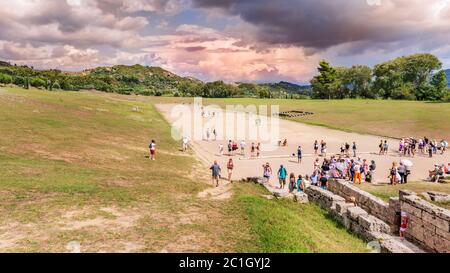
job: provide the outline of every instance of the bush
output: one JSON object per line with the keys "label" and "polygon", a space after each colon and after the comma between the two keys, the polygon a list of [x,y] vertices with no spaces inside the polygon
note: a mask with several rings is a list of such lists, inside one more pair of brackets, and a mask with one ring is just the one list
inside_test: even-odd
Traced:
{"label": "bush", "polygon": [[15,78],[14,76],[13,82],[15,85],[19,85],[22,86],[26,84],[26,80],[25,78],[20,76],[16,76]]}
{"label": "bush", "polygon": [[31,86],[39,88],[40,87],[45,87],[46,85],[46,81],[43,79],[39,77],[36,77],[31,79]]}
{"label": "bush", "polygon": [[56,81],[55,81],[52,86],[52,89],[61,89],[61,88],[60,84]]}
{"label": "bush", "polygon": [[4,74],[0,74],[0,83],[7,84],[11,84],[13,80],[13,79],[10,75]]}

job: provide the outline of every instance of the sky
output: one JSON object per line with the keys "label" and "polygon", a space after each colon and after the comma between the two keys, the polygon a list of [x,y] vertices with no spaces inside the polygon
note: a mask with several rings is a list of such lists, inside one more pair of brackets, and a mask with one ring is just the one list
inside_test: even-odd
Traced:
{"label": "sky", "polygon": [[325,59],[337,66],[351,66],[357,64],[373,65],[397,57],[422,52],[432,53],[439,57],[446,68],[450,68],[450,0],[226,0],[0,0],[0,59],[14,63],[31,65],[39,69],[54,68],[71,71],[79,71],[99,66],[110,66],[120,64],[138,64],[161,67],[183,76],[190,76],[206,81],[223,80],[227,82],[269,82],[288,81],[296,83],[307,83],[313,76],[320,60]]}

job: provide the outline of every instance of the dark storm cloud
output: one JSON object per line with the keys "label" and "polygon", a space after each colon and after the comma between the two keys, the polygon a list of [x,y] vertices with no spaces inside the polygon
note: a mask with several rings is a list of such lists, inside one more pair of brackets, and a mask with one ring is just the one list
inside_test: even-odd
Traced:
{"label": "dark storm cloud", "polygon": [[397,0],[334,0],[281,0],[277,1],[269,0],[219,0],[215,1],[203,0],[193,0],[194,7],[220,9],[228,14],[238,16],[244,21],[255,27],[253,34],[257,41],[272,44],[285,44],[319,49],[323,49],[342,44],[354,42],[383,43],[420,37],[426,32],[434,32],[435,36],[443,33],[433,27],[426,29],[420,25],[425,20],[430,7],[437,1]]}

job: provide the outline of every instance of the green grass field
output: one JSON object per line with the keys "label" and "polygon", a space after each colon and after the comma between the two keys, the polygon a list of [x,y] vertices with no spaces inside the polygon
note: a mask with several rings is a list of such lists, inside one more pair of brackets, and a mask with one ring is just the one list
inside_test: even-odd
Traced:
{"label": "green grass field", "polygon": [[[251,104],[260,105],[279,105],[281,111],[298,110],[313,112],[312,116],[293,118],[291,120],[340,130],[398,138],[414,136],[419,137],[427,136],[432,138],[441,139],[450,139],[450,122],[445,122],[442,118],[450,116],[450,103],[432,103],[412,101],[374,100],[294,100],[240,99],[213,99],[204,101],[207,103],[216,103],[222,106],[228,104],[240,104],[247,105]],[[422,135],[416,135],[419,131]]]}
{"label": "green grass field", "polygon": [[[219,200],[197,198],[197,194],[209,188],[206,168],[191,155],[178,152],[179,145],[170,136],[170,128],[152,104],[166,99],[142,98],[85,92],[53,92],[0,87],[0,252],[65,252],[70,241],[80,242],[81,251],[96,252],[278,252],[365,252],[365,242],[348,233],[331,219],[326,212],[313,205],[299,206],[292,203],[265,199],[261,195],[266,193],[256,185],[239,184],[234,187],[232,198]],[[156,139],[158,150],[156,162],[146,158],[148,143],[151,138]],[[139,113],[132,110],[133,106],[139,106]]]}
{"label": "green grass field", "polygon": [[[450,122],[447,122],[447,118],[450,114],[450,103],[437,103],[414,101],[376,100],[305,100],[236,98],[235,98],[229,99],[203,99],[203,105],[213,104],[222,107],[229,105],[268,105],[270,110],[271,105],[279,106],[280,111],[299,110],[313,112],[314,115],[304,117],[292,118],[291,120],[313,125],[321,126],[346,131],[397,138],[409,137],[413,136],[419,138],[425,136],[439,140],[444,139],[450,139]],[[193,102],[193,98],[156,97],[128,96],[126,100],[133,100],[156,103],[168,103]],[[119,95],[109,94],[107,96],[119,97]]]}

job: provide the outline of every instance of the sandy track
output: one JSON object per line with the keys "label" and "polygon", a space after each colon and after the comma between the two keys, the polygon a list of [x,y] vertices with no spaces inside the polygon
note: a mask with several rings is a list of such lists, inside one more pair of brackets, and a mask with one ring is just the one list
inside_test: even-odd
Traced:
{"label": "sandy track", "polygon": [[[316,158],[313,147],[314,140],[326,141],[328,154],[338,154],[342,144],[346,142],[350,144],[355,141],[358,147],[358,156],[362,159],[375,160],[377,165],[377,182],[388,182],[388,170],[394,161],[398,162],[403,158],[396,151],[399,141],[395,139],[388,139],[375,136],[340,131],[317,126],[313,126],[291,121],[279,119],[279,138],[288,140],[288,147],[279,147],[272,142],[263,142],[266,149],[261,152],[261,158],[255,159],[249,159],[238,154],[232,156],[235,166],[233,180],[254,176],[262,176],[262,164],[269,162],[273,169],[274,174],[270,181],[276,184],[276,172],[282,163],[290,174],[292,171],[295,175],[302,174],[311,174],[313,170],[313,163]],[[223,143],[227,155],[227,139],[219,140],[191,140],[190,144],[198,157],[206,163],[211,164],[216,159],[221,166],[223,175],[226,176],[226,166],[229,156],[225,155],[219,155],[219,145]],[[428,176],[428,170],[432,169],[434,164],[450,162],[450,153],[442,155],[437,155],[432,158],[420,155],[413,158],[408,157],[414,164],[411,170],[410,181],[422,181]],[[173,124],[179,121],[179,117],[174,117],[171,112],[175,104],[159,104],[155,106],[169,123]],[[381,139],[387,139],[390,151],[387,155],[378,155],[378,146]],[[216,121],[212,118],[201,118],[205,128],[220,128],[221,123]],[[298,164],[296,156],[292,156],[300,144],[303,148],[304,157],[301,164]],[[246,152],[249,156],[251,143],[258,140],[245,139],[247,145]],[[193,113],[193,105],[184,105]],[[422,136],[419,131],[416,137]],[[232,128],[233,132],[240,128]],[[239,143],[241,139],[234,139]]]}

